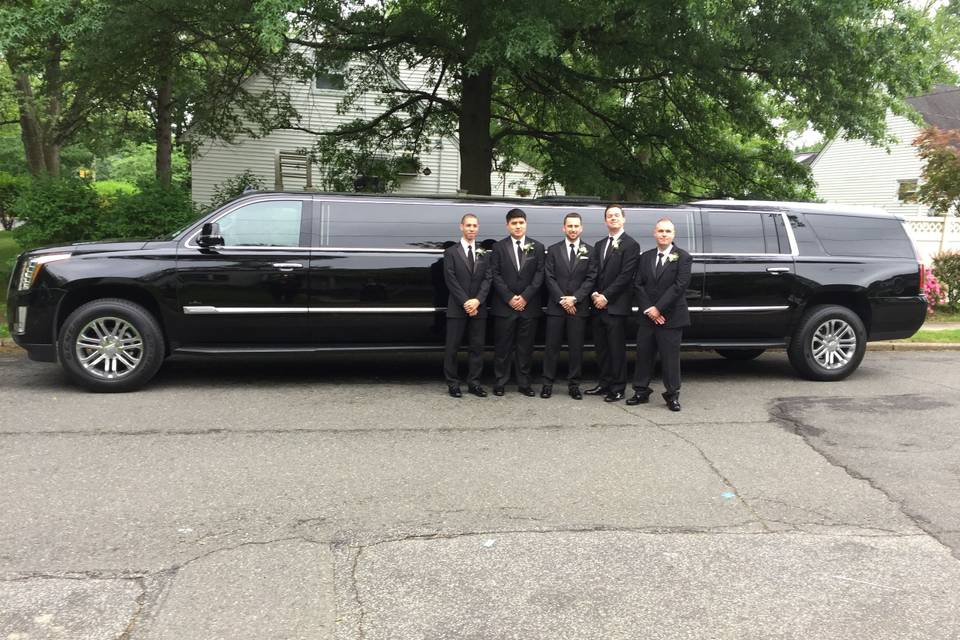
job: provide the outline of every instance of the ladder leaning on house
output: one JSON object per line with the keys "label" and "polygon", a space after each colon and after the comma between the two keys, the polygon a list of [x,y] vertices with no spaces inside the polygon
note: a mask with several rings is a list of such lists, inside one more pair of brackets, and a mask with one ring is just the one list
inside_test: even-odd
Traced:
{"label": "ladder leaning on house", "polygon": [[284,191],[285,180],[303,180],[304,190],[312,190],[312,173],[313,163],[311,157],[307,154],[276,150],[274,159],[275,183],[275,191]]}

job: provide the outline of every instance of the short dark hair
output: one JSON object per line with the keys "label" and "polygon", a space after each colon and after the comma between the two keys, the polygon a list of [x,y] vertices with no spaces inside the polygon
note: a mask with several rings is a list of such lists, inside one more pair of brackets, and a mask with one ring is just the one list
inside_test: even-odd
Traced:
{"label": "short dark hair", "polygon": [[565,215],[563,219],[564,224],[565,224],[567,219],[570,218],[575,218],[582,221],[582,218],[580,214],[576,212],[570,212]]}
{"label": "short dark hair", "polygon": [[464,224],[467,218],[472,218],[476,219],[479,222],[478,216],[472,213],[465,213],[462,217],[460,223],[460,224]]}
{"label": "short dark hair", "polygon": [[605,208],[604,213],[604,219],[608,211],[613,208],[616,208],[620,210],[624,218],[626,213],[622,205],[615,203],[611,203]]}
{"label": "short dark hair", "polygon": [[506,221],[508,222],[513,219],[520,218],[526,220],[527,216],[523,210],[519,208],[513,208],[507,212],[506,217]]}

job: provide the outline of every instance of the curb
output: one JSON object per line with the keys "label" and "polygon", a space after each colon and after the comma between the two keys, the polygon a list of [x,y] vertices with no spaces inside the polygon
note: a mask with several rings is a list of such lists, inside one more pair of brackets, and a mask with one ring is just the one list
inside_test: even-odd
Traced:
{"label": "curb", "polygon": [[881,342],[867,343],[867,350],[872,351],[956,351],[960,350],[960,343],[916,343],[893,341],[885,341]]}

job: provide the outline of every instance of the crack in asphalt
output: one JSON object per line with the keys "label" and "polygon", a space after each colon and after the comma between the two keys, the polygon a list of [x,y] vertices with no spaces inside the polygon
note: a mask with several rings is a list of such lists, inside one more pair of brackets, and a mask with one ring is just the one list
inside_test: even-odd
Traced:
{"label": "crack in asphalt", "polygon": [[140,617],[144,610],[148,594],[145,578],[139,578],[136,581],[140,588],[140,594],[135,598],[136,608],[124,630],[118,637],[117,640],[130,640],[138,622]]}
{"label": "crack in asphalt", "polygon": [[789,431],[800,437],[809,447],[833,466],[842,470],[852,478],[863,482],[881,494],[903,514],[906,518],[948,550],[955,559],[960,560],[960,546],[956,549],[941,538],[942,532],[938,531],[934,524],[922,515],[909,508],[905,499],[898,498],[871,477],[852,468],[836,457],[816,446],[812,439],[824,435],[826,430],[805,422],[793,413],[794,407],[802,407],[810,402],[810,398],[773,398],[770,413],[771,417]]}

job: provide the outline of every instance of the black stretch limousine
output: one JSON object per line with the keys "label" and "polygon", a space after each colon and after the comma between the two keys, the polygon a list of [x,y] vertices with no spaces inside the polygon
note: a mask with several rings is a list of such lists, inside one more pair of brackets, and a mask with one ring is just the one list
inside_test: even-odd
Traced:
{"label": "black stretch limousine", "polygon": [[[151,241],[87,243],[28,251],[19,257],[9,287],[7,322],[15,341],[35,360],[60,362],[72,380],[95,391],[126,391],[145,385],[169,354],[234,354],[303,353],[334,350],[442,349],[447,295],[441,269],[442,249],[459,238],[458,222],[465,211],[478,215],[483,247],[506,235],[504,213],[521,206],[528,214],[528,235],[549,245],[560,240],[563,214],[575,210],[583,216],[585,241],[592,244],[606,235],[602,204],[570,200],[513,200],[261,192],[242,196],[171,236]],[[684,334],[685,345],[715,349],[726,357],[748,359],[771,347],[787,347],[791,363],[803,377],[822,380],[842,379],[858,368],[867,341],[908,337],[921,326],[927,309],[921,286],[924,271],[901,220],[882,211],[800,203],[708,201],[678,206],[626,205],[626,229],[645,249],[653,246],[651,231],[657,218],[669,216],[676,225],[676,243],[695,255],[693,274],[686,296],[694,323]]]}

